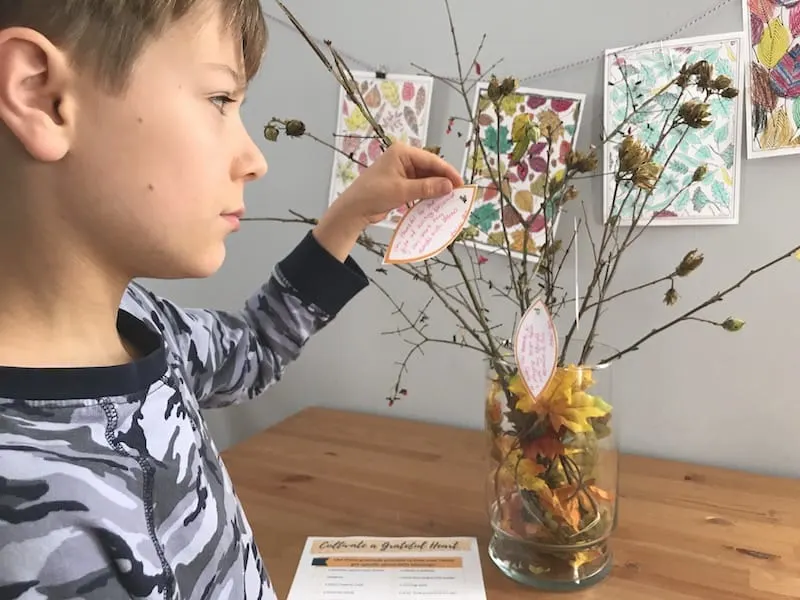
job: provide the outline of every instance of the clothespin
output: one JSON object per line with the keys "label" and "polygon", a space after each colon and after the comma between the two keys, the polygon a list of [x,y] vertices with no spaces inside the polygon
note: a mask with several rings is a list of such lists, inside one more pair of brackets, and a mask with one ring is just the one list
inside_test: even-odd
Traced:
{"label": "clothespin", "polygon": [[386,79],[387,74],[387,70],[385,66],[380,64],[375,72],[375,77],[378,79]]}

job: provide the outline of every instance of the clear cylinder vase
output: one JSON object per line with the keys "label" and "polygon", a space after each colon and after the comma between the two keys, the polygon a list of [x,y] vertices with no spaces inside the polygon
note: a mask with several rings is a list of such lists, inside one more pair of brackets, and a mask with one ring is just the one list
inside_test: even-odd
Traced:
{"label": "clear cylinder vase", "polygon": [[489,548],[490,559],[507,576],[523,584],[547,591],[580,590],[602,581],[610,572],[613,562],[610,539],[617,522],[618,451],[612,416],[612,366],[564,362],[558,366],[546,388],[534,399],[521,380],[513,359],[489,368],[485,423],[489,441],[490,467],[487,480],[487,503],[492,532]]}

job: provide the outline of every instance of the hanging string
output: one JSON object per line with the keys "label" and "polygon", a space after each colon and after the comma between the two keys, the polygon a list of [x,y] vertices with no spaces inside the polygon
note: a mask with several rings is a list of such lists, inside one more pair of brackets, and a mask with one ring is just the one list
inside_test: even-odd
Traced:
{"label": "hanging string", "polygon": [[[671,39],[676,38],[690,28],[706,19],[734,1],[732,0],[718,0],[718,2],[677,29],[664,38],[645,41],[638,44],[624,47],[628,50]],[[525,83],[561,72],[571,70],[604,59],[605,53],[600,53],[564,65],[535,73],[519,79],[520,83]],[[374,72],[385,71],[385,68],[379,67],[341,50],[337,47],[337,52],[343,57],[349,61],[351,65],[355,65],[366,71]],[[272,22],[288,29],[299,35],[297,31],[292,24],[270,13],[265,13],[266,18]],[[448,76],[439,78],[454,82],[459,82],[457,77]],[[320,45],[325,45],[323,40],[310,36],[314,42]]]}

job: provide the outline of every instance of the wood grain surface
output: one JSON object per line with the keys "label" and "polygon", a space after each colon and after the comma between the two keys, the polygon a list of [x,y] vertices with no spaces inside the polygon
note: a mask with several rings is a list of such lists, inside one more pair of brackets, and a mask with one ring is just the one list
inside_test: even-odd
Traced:
{"label": "wood grain surface", "polygon": [[[384,417],[312,407],[222,453],[244,507],[280,599],[286,598],[307,536],[476,536],[479,540],[488,599],[495,600],[530,598],[540,600],[565,599],[564,594],[543,593],[518,585],[502,575],[485,554],[490,532],[483,484],[487,473],[487,439],[482,432],[391,418],[391,408]],[[627,455],[620,457],[620,523],[612,542],[616,561],[610,577],[592,589],[566,595],[575,600],[800,600],[800,481]]]}

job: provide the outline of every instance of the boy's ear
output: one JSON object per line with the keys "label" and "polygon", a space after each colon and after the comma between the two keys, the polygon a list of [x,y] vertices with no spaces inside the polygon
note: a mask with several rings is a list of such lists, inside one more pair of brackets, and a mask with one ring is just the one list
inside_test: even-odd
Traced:
{"label": "boy's ear", "polygon": [[65,53],[50,42],[46,37],[31,29],[15,27],[0,30],[0,119],[34,158],[41,161],[55,161],[61,159],[69,150],[74,119],[74,101],[71,88],[72,72],[68,58]]}

